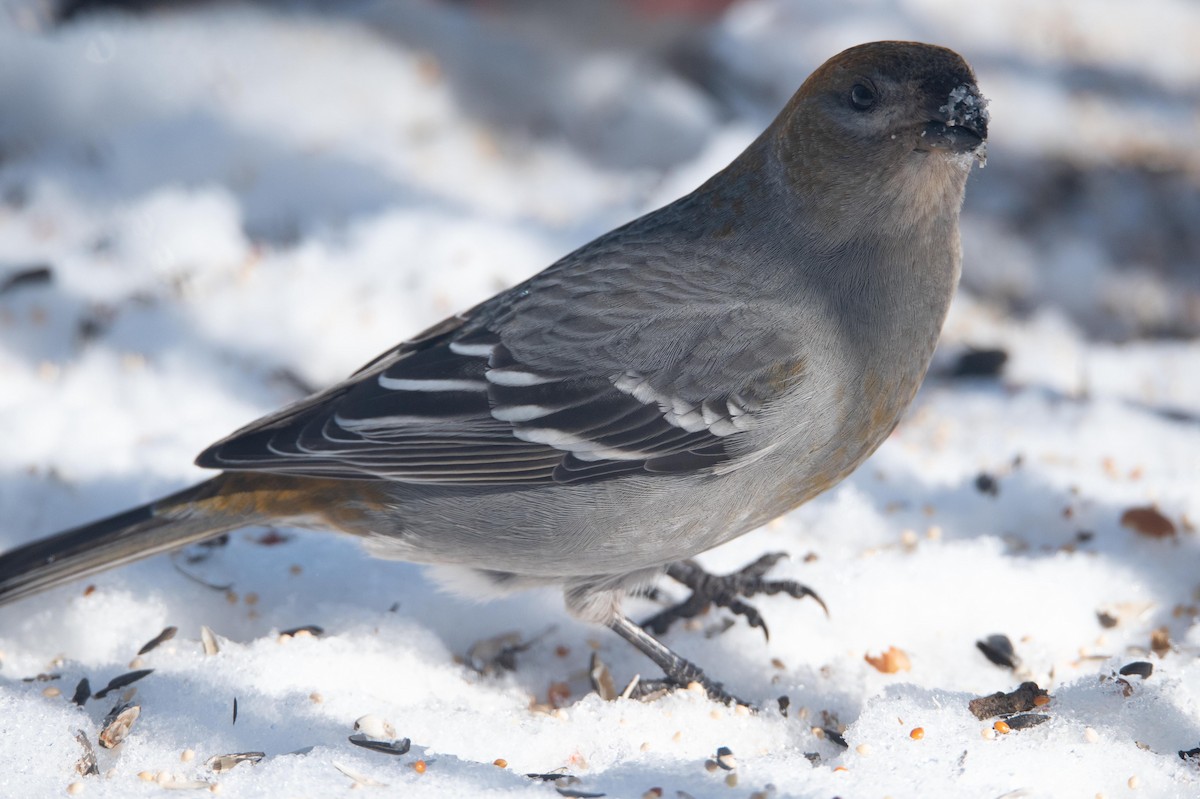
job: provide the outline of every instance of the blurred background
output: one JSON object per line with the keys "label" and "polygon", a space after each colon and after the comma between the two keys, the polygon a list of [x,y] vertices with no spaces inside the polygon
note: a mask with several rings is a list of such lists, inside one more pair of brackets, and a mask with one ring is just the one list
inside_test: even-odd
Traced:
{"label": "blurred background", "polygon": [[134,203],[164,188],[224,190],[250,247],[292,248],[319,229],[346,229],[404,205],[462,207],[481,217],[545,226],[572,245],[697,183],[764,125],[814,66],[846,46],[874,38],[911,38],[941,43],[965,53],[993,102],[992,159],[968,191],[965,287],[1004,313],[1027,315],[1052,306],[1088,335],[1118,341],[1147,337],[1195,337],[1200,331],[1200,6],[1188,0],[1022,0],[964,5],[946,0],[862,0],[833,4],[803,0],[346,0],[338,2],[177,2],[146,0],[2,0],[0,62],[0,177],[5,215],[20,215],[52,183],[81,202]]}

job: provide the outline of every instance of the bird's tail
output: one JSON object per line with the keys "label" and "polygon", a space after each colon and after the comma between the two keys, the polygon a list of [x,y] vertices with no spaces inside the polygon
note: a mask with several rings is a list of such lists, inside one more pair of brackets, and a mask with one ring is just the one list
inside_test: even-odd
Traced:
{"label": "bird's tail", "polygon": [[224,474],[159,500],[25,545],[0,555],[0,604],[4,604],[93,573],[214,537],[231,529],[256,523],[252,516],[215,511],[214,503],[227,479]]}

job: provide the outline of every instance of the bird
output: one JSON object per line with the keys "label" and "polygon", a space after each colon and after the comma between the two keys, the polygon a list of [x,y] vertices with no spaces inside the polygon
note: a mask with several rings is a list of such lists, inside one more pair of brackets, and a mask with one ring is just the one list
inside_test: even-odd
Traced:
{"label": "bird", "polygon": [[764,626],[736,594],[775,593],[816,596],[803,585],[763,579],[774,555],[724,579],[703,572],[692,558],[766,523],[831,488],[858,467],[892,432],[924,379],[961,271],[959,215],[972,165],[985,161],[989,110],[970,66],[955,51],[927,43],[884,41],[853,46],[814,70],[761,135],[721,171],[685,196],[594,239],[519,284],[400,343],[338,383],[253,422],[204,450],[195,463],[220,472],[204,482],[147,504],[0,554],[0,605],[105,569],[259,524],[336,531],[359,538],[372,555],[448,569],[496,592],[557,585],[572,616],[610,628],[661,667],[669,685],[700,684],[714,700],[734,701],[724,685],[672,650],[622,611],[622,600],[667,574]]}

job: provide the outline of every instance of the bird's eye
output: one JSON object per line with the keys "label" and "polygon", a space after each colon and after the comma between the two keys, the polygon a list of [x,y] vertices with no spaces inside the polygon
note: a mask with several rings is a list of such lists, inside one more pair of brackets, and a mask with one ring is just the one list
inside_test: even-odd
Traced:
{"label": "bird's eye", "polygon": [[874,106],[878,99],[878,94],[872,86],[862,83],[857,83],[852,88],[850,94],[850,103],[856,110],[863,111],[868,110]]}

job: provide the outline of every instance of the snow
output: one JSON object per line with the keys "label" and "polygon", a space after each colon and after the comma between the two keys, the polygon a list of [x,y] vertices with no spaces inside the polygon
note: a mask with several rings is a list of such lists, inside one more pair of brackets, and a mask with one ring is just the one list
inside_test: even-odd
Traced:
{"label": "snow", "polygon": [[[352,540],[307,533],[241,531],[201,561],[160,556],[0,609],[0,795],[115,797],[156,795],[165,788],[138,775],[218,784],[226,797],[339,796],[374,792],[384,796],[555,795],[554,785],[523,776],[563,769],[581,781],[569,788],[616,797],[735,796],[1197,796],[1200,766],[1176,755],[1200,745],[1200,275],[1194,210],[1200,208],[1199,9],[1192,3],[991,3],[969,12],[944,0],[834,4],[748,0],[677,35],[693,66],[645,44],[626,50],[524,11],[453,3],[203,4],[139,15],[102,11],[54,28],[39,1],[7,0],[0,16],[0,280],[42,265],[52,276],[0,294],[0,549],[160,496],[202,478],[193,455],[243,423],[343,376],[395,342],[535,272],[575,245],[695,186],[739,152],[814,65],[844,46],[875,38],[918,38],[959,48],[975,65],[991,111],[990,165],[972,179],[963,226],[965,277],[929,381],[894,436],[852,478],[795,512],[701,558],[712,571],[732,571],[771,550],[791,553],[772,573],[809,584],[828,603],[757,597],[771,637],[716,612],[665,640],[762,710],[746,714],[685,690],[648,703],[601,700],[586,677],[595,651],[619,684],[654,668],[613,635],[570,619],[554,591],[534,591],[482,604],[445,593],[417,566],[372,560]],[[969,699],[1014,688],[1029,679],[1050,692],[1046,723],[1000,735],[968,711]],[[510,631],[529,644],[511,672],[479,674],[462,661],[476,643]],[[370,752],[346,741],[366,713],[386,720],[414,746],[401,757]],[[142,713],[118,749],[100,750],[95,740],[118,695],[133,691]],[[1009,357],[1000,379],[946,376],[966,347],[1003,348]],[[96,689],[135,667],[154,673],[81,709],[68,701],[82,676]],[[1126,509],[1155,506],[1177,531],[1158,540],[1121,525]],[[988,662],[974,642],[1007,634],[1021,663],[1014,672]],[[266,758],[216,774],[204,764],[213,756],[256,750]],[[100,776],[79,776],[77,729],[96,747]],[[911,669],[884,674],[865,661],[895,646]],[[722,745],[734,751],[735,771],[704,767]],[[179,633],[145,656],[136,651],[168,625]],[[1116,674],[1135,660],[1153,664],[1149,678]],[[219,634],[219,653],[204,654],[201,626]],[[322,636],[280,636],[301,625],[320,625]],[[650,616],[657,604],[634,600],[633,618]]]}

